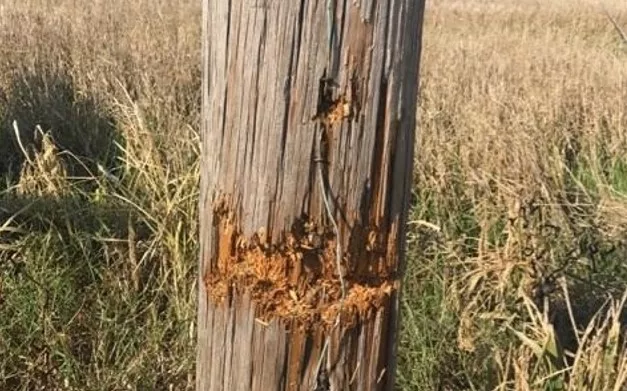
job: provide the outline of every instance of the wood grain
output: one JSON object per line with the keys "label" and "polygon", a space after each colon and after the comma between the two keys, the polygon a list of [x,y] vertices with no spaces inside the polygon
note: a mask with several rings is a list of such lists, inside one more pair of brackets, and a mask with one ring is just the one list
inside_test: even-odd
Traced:
{"label": "wood grain", "polygon": [[[331,333],[331,362],[326,362],[331,390],[392,390],[393,384],[395,335],[398,325],[398,294],[396,290],[382,306],[352,327],[341,325],[336,329],[298,330],[286,318],[264,322],[254,319],[259,308],[250,296],[235,289],[219,304],[207,297],[206,276],[217,273],[220,232],[214,207],[219,200],[225,201],[241,237],[251,238],[265,231],[264,242],[279,245],[297,222],[307,219],[329,227],[317,181],[318,165],[322,163],[340,232],[339,238],[348,274],[366,279],[379,277],[393,279],[397,290],[403,268],[405,225],[411,187],[423,9],[424,0],[336,0],[334,52],[328,50],[327,0],[204,0],[203,21],[203,157],[201,181],[201,243],[199,289],[197,390],[313,390],[317,376],[316,369],[326,337]],[[375,259],[364,251],[372,231],[383,246],[386,256]],[[326,161],[319,162],[317,137],[323,131],[326,136]],[[326,100],[337,108],[338,118],[320,110],[320,102]],[[325,95],[324,77],[335,81],[329,97]]]}

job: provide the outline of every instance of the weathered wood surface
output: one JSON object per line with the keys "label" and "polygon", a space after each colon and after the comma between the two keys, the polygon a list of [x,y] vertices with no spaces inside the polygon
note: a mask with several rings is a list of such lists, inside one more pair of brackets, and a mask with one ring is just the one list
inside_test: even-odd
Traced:
{"label": "weathered wood surface", "polygon": [[[199,290],[197,390],[391,390],[393,381],[395,338],[398,321],[398,288],[404,250],[405,223],[411,185],[423,9],[424,0],[203,0],[203,160],[201,183],[201,245]],[[392,290],[373,310],[355,315],[352,323],[334,328],[299,328],[286,317],[275,318],[242,287],[228,287],[222,301],[214,300],[212,285],[230,270],[223,260],[236,258],[235,236],[273,246],[283,243],[298,222],[311,221],[322,227],[330,227],[317,177],[323,163],[325,181],[339,228],[339,240],[342,251],[343,273],[351,291],[352,281],[377,290],[383,280],[391,282]],[[292,288],[308,293],[317,284],[306,276],[311,270],[290,264]],[[324,385],[317,367],[325,340],[331,332],[330,361],[324,363],[330,388]],[[330,49],[327,6],[332,6],[333,38]],[[217,212],[218,202],[228,217]],[[334,86],[323,81],[332,78]]]}

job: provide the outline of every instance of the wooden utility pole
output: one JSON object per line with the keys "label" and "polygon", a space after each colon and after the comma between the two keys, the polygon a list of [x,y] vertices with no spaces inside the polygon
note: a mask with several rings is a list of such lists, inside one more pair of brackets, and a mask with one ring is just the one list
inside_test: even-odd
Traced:
{"label": "wooden utility pole", "polygon": [[200,258],[197,377],[197,391],[268,390],[391,390],[393,386],[400,282],[404,255],[405,228],[411,185],[424,0],[204,0],[203,25],[203,96]]}

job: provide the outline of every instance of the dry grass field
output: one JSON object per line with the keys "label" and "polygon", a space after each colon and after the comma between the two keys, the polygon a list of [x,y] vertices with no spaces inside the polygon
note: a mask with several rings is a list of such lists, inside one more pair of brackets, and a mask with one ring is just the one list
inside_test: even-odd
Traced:
{"label": "dry grass field", "polygon": [[[604,12],[608,12],[627,31],[627,5],[624,1],[430,0],[427,5],[425,26],[414,200],[410,221],[408,272],[404,293],[398,390],[627,390],[627,353],[622,336],[626,317],[622,310],[627,284],[627,47]],[[0,390],[193,390],[194,369],[200,83],[200,1],[187,0],[92,0],[3,0],[0,6],[0,358]]]}

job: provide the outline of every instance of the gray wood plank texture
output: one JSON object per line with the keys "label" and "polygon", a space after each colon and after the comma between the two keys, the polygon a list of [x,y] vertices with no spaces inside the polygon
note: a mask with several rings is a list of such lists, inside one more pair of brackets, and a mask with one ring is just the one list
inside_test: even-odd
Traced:
{"label": "gray wood plank texture", "polygon": [[[326,338],[331,332],[330,361],[325,363],[329,387],[316,390],[392,390],[393,384],[395,337],[398,326],[398,291],[352,326],[342,324],[337,328],[300,329],[287,319],[259,320],[259,307],[250,294],[227,287],[227,298],[215,303],[207,291],[217,275],[220,252],[238,251],[221,239],[226,233],[217,219],[216,206],[220,201],[229,212],[228,221],[244,239],[264,233],[262,241],[279,246],[298,220],[310,219],[322,226],[330,226],[317,180],[319,164],[323,164],[334,220],[338,222],[341,248],[347,278],[363,281],[380,279],[392,282],[396,291],[403,271],[405,226],[412,178],[421,37],[424,0],[203,0],[203,92],[200,261],[198,324],[197,385],[198,391],[239,390],[315,390],[318,365]],[[370,240],[378,242],[383,254],[375,257],[367,248]],[[329,45],[329,15],[334,24],[331,51]],[[319,135],[324,134],[324,151],[318,151]],[[332,16],[326,11],[333,4]],[[297,273],[309,273],[305,267]]]}

